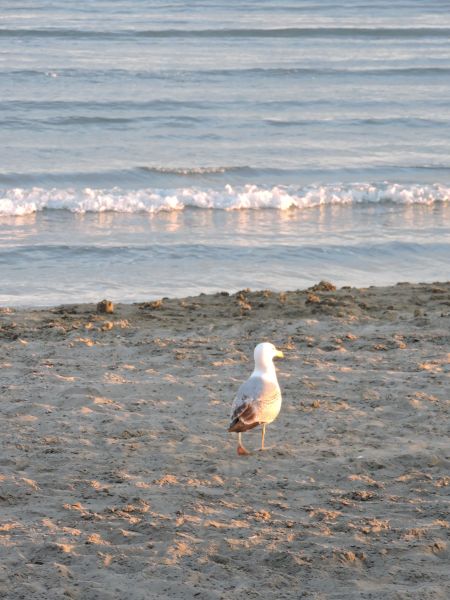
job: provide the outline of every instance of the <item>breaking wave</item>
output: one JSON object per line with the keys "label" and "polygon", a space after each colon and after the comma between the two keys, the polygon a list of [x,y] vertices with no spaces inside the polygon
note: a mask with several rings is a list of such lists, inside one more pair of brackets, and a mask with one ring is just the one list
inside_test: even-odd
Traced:
{"label": "breaking wave", "polygon": [[450,202],[450,187],[440,184],[418,185],[385,184],[381,185],[363,183],[348,185],[312,185],[303,187],[287,186],[264,187],[255,185],[234,186],[226,185],[221,189],[202,189],[194,187],[167,189],[148,188],[144,189],[126,190],[117,187],[109,189],[82,188],[46,189],[40,187],[26,188],[15,188],[0,190],[0,216],[21,216],[45,210],[65,210],[75,213],[93,212],[142,213],[155,214],[161,212],[179,211],[189,207],[200,209],[234,210],[247,209],[270,209],[283,210],[312,208],[325,205],[344,205],[362,203],[393,203],[406,205],[415,204],[431,205],[437,202]]}

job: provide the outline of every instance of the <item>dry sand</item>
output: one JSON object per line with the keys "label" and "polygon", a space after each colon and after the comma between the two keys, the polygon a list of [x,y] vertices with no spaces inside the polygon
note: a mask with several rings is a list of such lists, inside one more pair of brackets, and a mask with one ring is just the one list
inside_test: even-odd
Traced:
{"label": "dry sand", "polygon": [[[98,315],[93,305],[1,312],[0,597],[10,599],[232,599],[259,598],[448,600],[449,596],[449,422],[450,282],[383,288],[297,291],[280,294],[265,292],[214,295],[116,307],[113,315]],[[284,401],[279,419],[267,429],[268,451],[243,458],[236,455],[236,437],[226,432],[233,393],[251,371],[253,345],[268,339],[284,350],[285,359],[277,364]],[[258,448],[260,430],[243,435],[248,448]]]}

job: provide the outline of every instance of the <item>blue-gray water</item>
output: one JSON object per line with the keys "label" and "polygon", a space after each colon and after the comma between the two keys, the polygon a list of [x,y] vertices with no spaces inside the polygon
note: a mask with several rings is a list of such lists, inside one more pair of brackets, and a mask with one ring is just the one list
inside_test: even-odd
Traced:
{"label": "blue-gray water", "polygon": [[264,0],[183,2],[174,0],[95,0],[84,2],[2,0],[0,24],[0,304],[41,304],[100,299],[129,300],[247,287],[298,288],[325,277],[339,284],[361,285],[449,279],[450,273],[450,16],[448,1],[372,1]]}

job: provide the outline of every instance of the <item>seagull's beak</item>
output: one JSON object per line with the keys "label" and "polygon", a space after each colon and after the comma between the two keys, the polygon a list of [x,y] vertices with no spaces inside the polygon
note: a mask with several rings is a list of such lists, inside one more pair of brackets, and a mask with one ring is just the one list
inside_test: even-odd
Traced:
{"label": "seagull's beak", "polygon": [[284,358],[284,355],[282,351],[278,350],[277,349],[275,356],[275,357],[280,358]]}

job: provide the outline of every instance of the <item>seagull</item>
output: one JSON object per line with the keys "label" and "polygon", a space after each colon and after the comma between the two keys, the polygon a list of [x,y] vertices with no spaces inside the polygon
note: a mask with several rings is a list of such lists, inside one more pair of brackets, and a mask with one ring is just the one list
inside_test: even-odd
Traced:
{"label": "seagull", "polygon": [[255,348],[254,355],[255,367],[250,377],[240,386],[232,404],[231,419],[228,432],[238,432],[238,446],[237,451],[239,455],[250,455],[242,444],[241,433],[262,424],[262,431],[261,450],[264,450],[265,429],[267,424],[273,422],[279,414],[281,408],[282,398],[273,361],[275,357],[283,358],[284,354],[271,343],[259,343]]}

